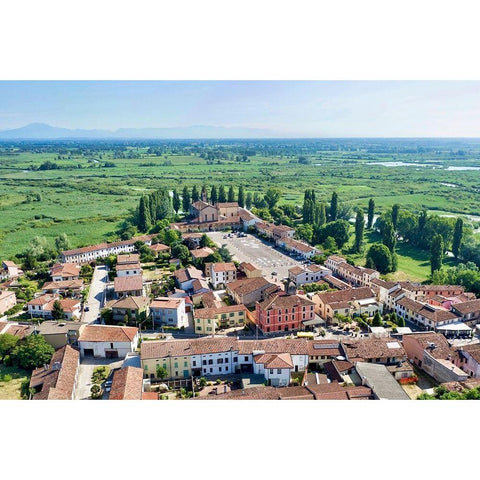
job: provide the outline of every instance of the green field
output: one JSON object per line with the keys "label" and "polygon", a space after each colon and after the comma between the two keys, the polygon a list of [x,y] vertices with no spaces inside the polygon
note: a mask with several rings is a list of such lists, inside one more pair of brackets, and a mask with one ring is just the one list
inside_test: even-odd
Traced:
{"label": "green field", "polygon": [[[154,150],[147,142],[132,142],[126,145],[78,144],[0,144],[0,258],[11,258],[23,251],[34,236],[43,235],[51,241],[62,232],[67,233],[75,247],[117,238],[120,224],[136,206],[141,194],[162,187],[182,189],[184,185],[244,185],[247,191],[263,193],[269,186],[278,186],[282,191],[281,203],[301,205],[305,188],[314,188],[319,199],[328,201],[333,190],[338,191],[340,202],[366,209],[369,197],[374,197],[379,213],[396,203],[415,211],[426,209],[448,215],[457,214],[480,216],[479,171],[449,171],[448,166],[480,166],[480,144],[435,143],[412,147],[411,143],[358,140],[292,141],[255,141],[156,142]],[[424,279],[429,270],[427,253],[409,252],[405,246],[399,246],[399,267],[405,274]],[[414,162],[413,166],[388,167],[371,162]],[[53,170],[35,170],[46,161],[54,162],[61,168]],[[248,161],[237,161],[236,155],[248,149]],[[210,161],[200,155],[213,151],[214,159]],[[310,164],[298,164],[299,156],[304,156]],[[32,201],[30,195],[39,193],[41,201]],[[105,162],[112,162],[115,167],[104,167]]]}
{"label": "green field", "polygon": [[[21,400],[21,385],[24,380],[28,378],[28,372],[16,367],[7,367],[0,363],[0,400]],[[5,375],[9,375],[13,378],[9,381],[5,381],[4,378]]]}

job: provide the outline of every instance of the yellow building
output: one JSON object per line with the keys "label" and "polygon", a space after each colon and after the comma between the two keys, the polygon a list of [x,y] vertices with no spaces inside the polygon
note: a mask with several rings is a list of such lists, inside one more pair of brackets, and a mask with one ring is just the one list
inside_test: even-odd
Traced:
{"label": "yellow building", "polygon": [[181,379],[191,377],[190,358],[191,352],[188,348],[189,342],[180,340],[173,342],[154,342],[146,341],[141,344],[141,358],[142,366],[145,378],[157,379],[157,367],[164,368],[167,372],[166,379]]}
{"label": "yellow building", "polygon": [[247,308],[243,305],[233,305],[229,306],[224,306],[217,308],[206,308],[194,310],[194,318],[195,334],[211,335],[214,334],[219,329],[242,327],[245,325]]}

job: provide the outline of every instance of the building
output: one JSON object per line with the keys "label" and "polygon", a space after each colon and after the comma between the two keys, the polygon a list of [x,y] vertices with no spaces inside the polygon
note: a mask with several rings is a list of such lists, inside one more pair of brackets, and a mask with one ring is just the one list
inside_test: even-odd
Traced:
{"label": "building", "polygon": [[169,246],[159,243],[155,244],[153,244],[149,246],[150,250],[153,252],[156,257],[160,255],[169,254],[170,254],[171,250]]}
{"label": "building", "polygon": [[263,375],[270,385],[276,387],[285,386],[285,387],[289,385],[291,377],[291,372],[294,367],[290,353],[264,354],[260,353],[253,356],[254,360],[253,366],[255,374]]}
{"label": "building", "polygon": [[302,330],[304,327],[303,322],[315,319],[314,303],[306,298],[295,295],[281,295],[275,294],[262,301],[256,303],[256,309],[257,325],[263,333],[272,333],[282,331]]}
{"label": "building", "polygon": [[0,273],[0,280],[11,279],[15,279],[24,274],[18,265],[11,261],[5,260],[1,262]]}
{"label": "building", "polygon": [[140,261],[140,255],[138,254],[121,254],[117,255],[117,260],[116,264],[119,265],[125,265],[138,264]]}
{"label": "building", "polygon": [[342,341],[342,346],[346,359],[352,363],[359,362],[378,363],[376,364],[392,365],[406,360],[407,355],[401,343],[396,339],[389,337],[370,337],[357,340],[350,339]]}
{"label": "building", "polygon": [[250,263],[246,262],[243,262],[239,264],[239,270],[244,273],[244,275],[248,278],[253,278],[262,277],[262,270],[254,265]]}
{"label": "building", "polygon": [[179,288],[186,291],[193,291],[193,283],[196,279],[201,280],[199,279],[205,280],[204,274],[196,268],[191,267],[176,270],[174,273],[175,280]]}
{"label": "building", "polygon": [[316,255],[321,254],[321,251],[303,242],[294,239],[287,236],[283,236],[276,239],[276,245],[284,250],[300,257],[304,259],[308,259]]}
{"label": "building", "polygon": [[80,276],[81,269],[79,265],[71,263],[56,263],[51,267],[50,273],[53,282],[60,282],[65,281],[78,280]]}
{"label": "building", "polygon": [[227,283],[237,280],[237,271],[234,263],[217,262],[219,263],[210,263],[207,267],[208,275],[210,278],[210,282],[215,290],[220,286],[226,286]]}
{"label": "building", "polygon": [[149,310],[150,298],[143,296],[127,296],[111,302],[107,305],[112,308],[112,319],[117,322],[127,322],[130,320],[136,320],[136,321],[147,318],[149,314]]}
{"label": "building", "polygon": [[336,255],[329,256],[325,262],[325,266],[331,270],[335,274],[347,282],[354,286],[366,286],[370,287],[372,285],[372,281],[380,278],[380,274],[378,271],[368,268],[350,265],[344,258]]}
{"label": "building", "polygon": [[115,297],[119,298],[132,295],[133,296],[143,296],[144,293],[143,288],[143,279],[141,275],[135,275],[129,276],[115,277],[114,282],[114,287]]}
{"label": "building", "polygon": [[238,217],[239,215],[239,206],[237,202],[220,202],[216,204],[216,207],[218,211],[219,218],[223,217],[227,219],[233,217]]}
{"label": "building", "polygon": [[362,385],[372,389],[375,399],[382,400],[410,400],[410,398],[384,365],[361,362],[356,362],[355,368],[362,381]]}
{"label": "building", "polygon": [[162,325],[175,327],[178,328],[184,328],[188,327],[188,317],[186,311],[186,307],[185,298],[159,297],[152,301],[150,307],[150,311],[153,321],[154,327],[162,326]]}
{"label": "building", "polygon": [[200,248],[194,249],[190,251],[190,253],[192,257],[194,263],[198,265],[199,263],[210,256],[214,254],[214,250],[212,248],[208,247],[202,247]]}
{"label": "building", "polygon": [[315,340],[308,342],[309,370],[317,370],[322,369],[325,364],[326,363],[335,359],[338,357],[346,357],[340,342],[334,339],[332,340]]}
{"label": "building", "polygon": [[468,378],[468,374],[455,365],[456,351],[448,343],[445,337],[441,333],[427,332],[415,333],[404,335],[402,340],[403,346],[408,358],[409,362],[417,366],[422,369],[440,383],[456,381],[462,381]]}
{"label": "building", "polygon": [[114,371],[111,388],[109,394],[109,400],[142,400],[143,386],[143,370],[136,367],[128,366]]}
{"label": "building", "polygon": [[52,312],[56,301],[58,300],[64,312],[64,318],[67,320],[79,319],[81,315],[81,299],[62,299],[56,295],[44,294],[32,300],[27,303],[28,314],[32,317],[40,317],[48,319],[52,319]]}
{"label": "building", "polygon": [[457,354],[454,358],[454,362],[456,366],[460,368],[470,376],[476,378],[480,378],[480,342],[475,344],[465,345],[461,347],[457,350]]}
{"label": "building", "polygon": [[298,287],[302,285],[317,282],[321,280],[326,276],[332,274],[331,270],[325,267],[314,264],[311,264],[307,266],[297,266],[293,267],[288,270],[288,278]]}
{"label": "building", "polygon": [[79,295],[84,289],[84,284],[82,279],[72,279],[74,280],[69,280],[46,282],[42,287],[42,293],[59,294],[65,296],[72,296]]}
{"label": "building", "polygon": [[480,299],[465,302],[452,304],[451,309],[453,314],[457,315],[462,322],[470,326],[474,326],[480,322]]}
{"label": "building", "polygon": [[214,222],[218,221],[219,217],[219,212],[217,208],[201,200],[191,203],[190,209],[191,223],[203,223]]}
{"label": "building", "polygon": [[87,325],[82,332],[78,341],[81,355],[82,357],[87,356],[106,358],[123,358],[129,353],[134,351],[137,347],[139,336],[137,327],[111,326]]}
{"label": "building", "polygon": [[237,305],[224,306],[196,309],[194,312],[194,326],[196,334],[207,335],[214,335],[218,329],[244,327],[247,315],[247,309],[243,304]]}
{"label": "building", "polygon": [[142,271],[141,266],[139,262],[134,263],[130,263],[120,264],[117,261],[116,269],[116,273],[117,277],[134,276],[142,275]]}
{"label": "building", "polygon": [[143,235],[145,236],[136,237],[129,240],[120,241],[108,243],[104,243],[70,250],[63,251],[61,254],[61,259],[62,263],[75,263],[79,264],[88,263],[97,259],[98,258],[105,258],[111,255],[117,255],[121,253],[129,253],[135,251],[135,244],[137,241],[141,241],[148,245],[151,245],[152,238],[156,235]]}
{"label": "building", "polygon": [[0,290],[0,315],[2,315],[9,310],[14,307],[17,303],[15,292],[6,290]]}
{"label": "building", "polygon": [[30,380],[30,388],[35,389],[32,400],[73,400],[78,376],[79,358],[79,352],[67,344],[55,352],[51,359],[50,364],[34,370]]}
{"label": "building", "polygon": [[197,248],[201,246],[200,245],[203,235],[203,233],[194,232],[192,233],[183,233],[181,236],[183,243],[185,243],[189,248],[189,249],[193,248]]}
{"label": "building", "polygon": [[228,283],[226,287],[227,294],[231,296],[235,303],[239,304],[243,304],[247,306],[252,306],[268,297],[268,295],[277,291],[278,290],[278,286],[269,282],[264,277],[251,278],[241,279]]}
{"label": "building", "polygon": [[54,320],[52,321],[45,321],[30,328],[31,334],[38,334],[43,336],[46,342],[56,350],[65,346],[66,344],[74,347],[78,347],[78,340],[86,324],[79,322],[70,321],[68,322],[59,322]]}
{"label": "building", "polygon": [[360,386],[345,386],[338,382],[334,381],[326,384],[309,384],[305,387],[314,395],[314,400],[374,400],[374,395],[372,389],[366,386],[358,385]]}
{"label": "building", "polygon": [[289,227],[285,225],[276,225],[272,223],[257,222],[254,226],[258,234],[274,242],[281,239],[286,238],[293,238],[295,231],[292,227]]}

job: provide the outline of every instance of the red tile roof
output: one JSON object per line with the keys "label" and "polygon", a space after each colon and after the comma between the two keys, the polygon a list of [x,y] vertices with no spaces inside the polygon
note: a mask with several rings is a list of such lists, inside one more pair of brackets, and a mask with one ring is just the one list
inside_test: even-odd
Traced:
{"label": "red tile roof", "polygon": [[140,291],[143,289],[143,282],[142,275],[132,275],[134,276],[119,277],[115,277],[114,282],[114,291],[117,292]]}
{"label": "red tile roof", "polygon": [[108,400],[142,400],[143,380],[143,369],[130,366],[115,371]]}
{"label": "red tile roof", "polygon": [[82,332],[78,341],[81,342],[132,342],[138,332],[137,327],[111,326],[87,325]]}

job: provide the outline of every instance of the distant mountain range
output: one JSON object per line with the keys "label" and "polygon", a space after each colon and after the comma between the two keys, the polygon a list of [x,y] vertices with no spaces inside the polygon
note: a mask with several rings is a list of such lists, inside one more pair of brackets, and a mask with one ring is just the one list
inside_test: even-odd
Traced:
{"label": "distant mountain range", "polygon": [[41,123],[32,123],[20,128],[0,131],[0,140],[42,140],[65,139],[184,139],[231,138],[259,138],[278,137],[273,132],[267,129],[199,125],[184,127],[150,128],[121,128],[114,131],[106,130],[71,129],[56,127]]}

